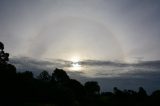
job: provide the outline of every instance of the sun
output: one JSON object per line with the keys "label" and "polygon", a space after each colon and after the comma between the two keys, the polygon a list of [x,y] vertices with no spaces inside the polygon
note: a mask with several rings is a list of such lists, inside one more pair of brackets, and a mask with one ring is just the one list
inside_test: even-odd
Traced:
{"label": "sun", "polygon": [[71,58],[71,62],[76,63],[80,61],[80,57],[76,56],[75,56]]}
{"label": "sun", "polygon": [[79,63],[72,63],[70,68],[72,72],[73,71],[81,71],[82,67]]}
{"label": "sun", "polygon": [[80,57],[76,56],[75,56],[71,58],[71,65],[70,69],[73,71],[81,71],[82,67],[80,63]]}

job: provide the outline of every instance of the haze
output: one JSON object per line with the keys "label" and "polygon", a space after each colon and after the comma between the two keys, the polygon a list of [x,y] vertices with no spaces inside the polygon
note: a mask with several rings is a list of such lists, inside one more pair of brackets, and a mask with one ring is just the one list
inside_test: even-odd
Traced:
{"label": "haze", "polygon": [[1,41],[6,45],[6,50],[12,54],[11,56],[23,56],[41,58],[52,58],[65,59],[70,60],[73,56],[77,56],[83,59],[114,60],[126,61],[129,62],[139,59],[148,60],[154,60],[160,59],[160,50],[159,48],[160,44],[159,40],[160,38],[159,33],[160,35],[159,25],[160,27],[159,6],[160,2],[156,0],[112,0],[57,0],[1,0],[0,7],[0,37]]}
{"label": "haze", "polygon": [[4,43],[6,52],[10,53],[10,62],[15,65],[18,71],[24,71],[28,70],[33,72],[36,75],[43,70],[47,70],[51,73],[56,67],[59,68],[65,69],[70,76],[81,81],[92,80],[98,81],[104,90],[117,86],[124,88],[136,88],[140,86],[143,86],[150,90],[160,88],[159,81],[160,83],[160,75],[159,71],[160,67],[160,41],[160,13],[159,15],[160,7],[160,0],[0,0],[0,41]]}

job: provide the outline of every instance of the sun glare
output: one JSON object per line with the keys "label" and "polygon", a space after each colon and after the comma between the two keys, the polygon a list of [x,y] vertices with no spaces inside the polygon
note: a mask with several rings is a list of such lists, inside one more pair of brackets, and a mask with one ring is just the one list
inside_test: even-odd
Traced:
{"label": "sun glare", "polygon": [[80,58],[77,56],[75,56],[71,58],[71,61],[74,63],[76,63],[80,61]]}
{"label": "sun glare", "polygon": [[78,63],[72,63],[70,68],[72,72],[73,71],[81,71],[81,67],[82,68],[80,64]]}
{"label": "sun glare", "polygon": [[82,67],[80,63],[80,58],[77,56],[75,56],[71,58],[71,65],[70,69],[73,71],[80,71]]}

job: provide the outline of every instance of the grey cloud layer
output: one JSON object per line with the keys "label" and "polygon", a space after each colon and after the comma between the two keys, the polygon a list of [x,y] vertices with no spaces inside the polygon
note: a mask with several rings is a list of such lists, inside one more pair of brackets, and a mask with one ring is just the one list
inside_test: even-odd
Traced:
{"label": "grey cloud layer", "polygon": [[[85,71],[90,70],[88,71],[96,74],[94,75],[98,75],[100,77],[104,77],[111,74],[111,75],[114,74],[110,77],[114,77],[114,75],[119,75],[120,77],[129,76],[135,77],[136,76],[141,76],[152,75],[156,73],[159,73],[160,65],[160,61],[141,61],[143,62],[129,64],[120,62],[105,61],[91,60],[85,60],[78,63],[81,64],[82,68],[84,67],[84,69],[82,69],[82,73],[84,73],[80,75],[90,74],[89,73],[85,73]],[[56,68],[60,68],[65,69],[68,67],[71,67],[72,62],[71,61],[59,60],[46,59],[44,60],[37,60],[32,58],[26,57],[22,57],[20,58],[12,58],[11,57],[10,62],[16,66],[18,71],[23,71],[30,70],[28,71],[38,72],[44,70],[52,71]],[[93,75],[92,77],[97,77]],[[69,71],[68,69],[67,71]]]}
{"label": "grey cloud layer", "polygon": [[[159,81],[160,83],[160,61],[146,61],[134,64],[129,64],[117,62],[105,61],[89,60],[85,60],[87,61],[81,61],[80,63],[85,69],[81,71],[72,71],[66,70],[70,77],[78,80],[84,83],[84,82],[93,80],[98,81],[101,86],[103,92],[104,91],[111,91],[113,87],[117,86],[118,87],[122,89],[133,89],[137,90],[137,88],[141,86],[145,87],[150,93],[158,88],[160,88]],[[22,72],[28,70],[33,72],[36,77],[41,71],[46,70],[51,74],[56,67],[59,68],[68,69],[65,67],[71,67],[72,62],[63,60],[54,60],[48,59],[42,60],[38,60],[31,58],[26,57],[23,57],[19,58],[11,58],[10,61],[13,64],[17,67],[17,71],[21,71]],[[88,68],[89,72],[86,72]]]}

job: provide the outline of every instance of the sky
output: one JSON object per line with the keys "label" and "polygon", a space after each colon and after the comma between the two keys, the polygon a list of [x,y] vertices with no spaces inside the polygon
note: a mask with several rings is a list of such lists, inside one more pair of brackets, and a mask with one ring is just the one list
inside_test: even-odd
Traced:
{"label": "sky", "polygon": [[[157,83],[157,79],[150,76],[154,75],[159,72],[157,67],[157,63],[159,66],[160,54],[160,41],[159,43],[160,37],[160,1],[158,0],[0,0],[0,41],[4,43],[5,47],[5,51],[10,53],[11,61],[18,67],[17,69],[21,70],[21,67],[25,67],[33,71],[36,70],[41,70],[40,64],[41,65],[48,69],[58,67],[68,70],[75,70],[70,72],[73,77],[79,78],[82,72],[82,76],[85,77],[94,78],[98,76],[98,79],[121,77],[122,78],[128,78],[129,75],[134,76],[135,73],[141,77],[152,78],[151,82]],[[81,63],[75,64],[68,64],[68,61],[72,61],[74,58],[78,58]],[[138,63],[143,64],[146,60],[152,67],[148,69],[147,65],[139,67]],[[143,78],[142,84],[146,81]],[[74,71],[79,74],[73,74]],[[134,77],[135,82],[138,80]],[[112,62],[108,66],[108,62]],[[25,65],[24,63],[28,63],[26,67]],[[145,76],[147,72],[149,76]],[[120,82],[124,83],[124,80]],[[127,64],[132,64],[131,66]],[[124,73],[123,75],[119,73]],[[152,64],[156,63],[156,65]],[[82,69],[75,69],[80,68]],[[88,71],[81,71],[86,70]]]}

